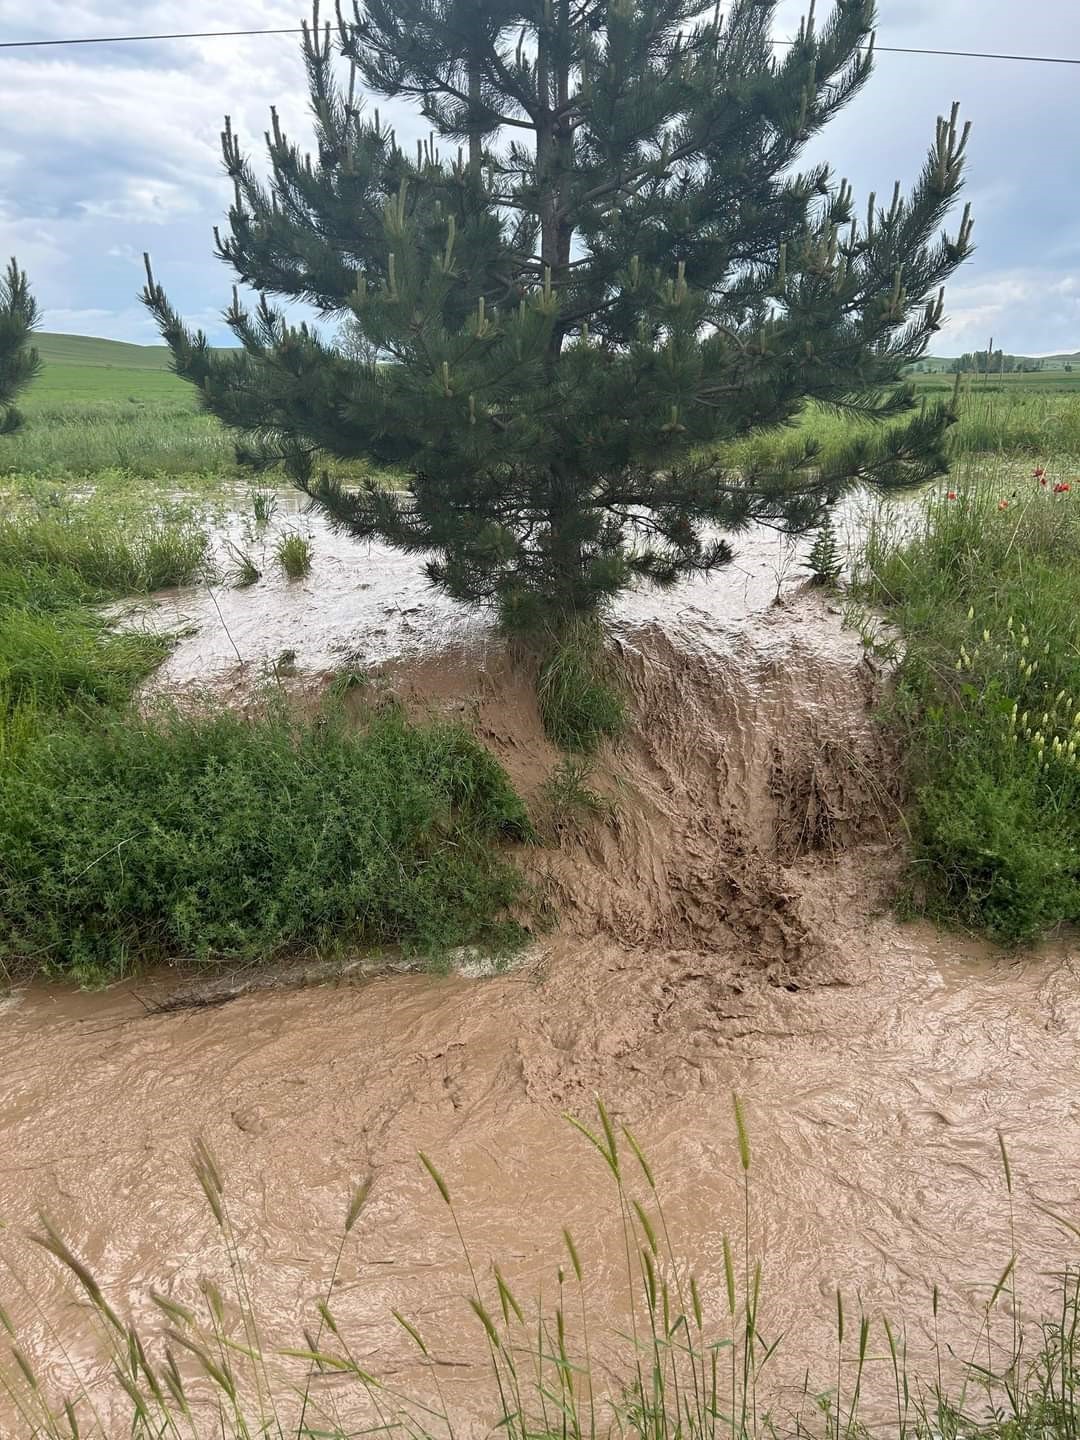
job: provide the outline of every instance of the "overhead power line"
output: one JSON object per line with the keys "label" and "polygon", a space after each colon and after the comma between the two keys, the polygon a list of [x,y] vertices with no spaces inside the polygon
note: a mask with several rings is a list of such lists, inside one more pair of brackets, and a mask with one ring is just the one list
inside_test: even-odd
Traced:
{"label": "overhead power line", "polygon": [[[5,50],[197,39],[234,38],[301,34],[300,27],[199,32],[182,32],[26,40],[0,41],[0,48]],[[1044,64],[1080,65],[1080,58],[1049,55],[1036,55],[876,45],[876,53],[958,58]],[[798,42],[778,39],[770,43],[780,46],[789,46]]]}
{"label": "overhead power line", "polygon": [[150,41],[227,38],[273,35],[293,35],[302,33],[299,26],[275,29],[253,29],[229,31],[195,32],[180,32],[156,34],[141,34],[13,41],[0,41],[0,49],[40,48],[79,45],[117,44]]}

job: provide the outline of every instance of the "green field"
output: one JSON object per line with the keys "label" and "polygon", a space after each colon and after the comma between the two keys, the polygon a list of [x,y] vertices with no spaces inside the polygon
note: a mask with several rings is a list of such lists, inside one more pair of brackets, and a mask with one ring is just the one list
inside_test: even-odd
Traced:
{"label": "green field", "polygon": [[20,402],[27,424],[0,446],[0,474],[36,480],[80,479],[118,472],[132,478],[228,477],[237,474],[233,440],[214,418],[200,413],[194,392],[170,371],[166,347],[143,347],[89,337],[41,333],[34,343],[45,364],[41,375]]}
{"label": "green field", "polygon": [[[1080,394],[1080,362],[1071,373],[1061,369],[1027,373],[1016,372],[990,376],[969,374],[962,378],[966,391],[971,394],[989,393],[998,394],[1030,393]],[[919,391],[934,393],[951,392],[955,381],[955,375],[939,372],[917,374],[912,377]]]}
{"label": "green field", "polygon": [[28,413],[50,413],[59,405],[105,402],[121,404],[172,403],[191,413],[197,408],[189,387],[175,377],[169,366],[169,352],[165,346],[140,346],[93,337],[40,333],[34,343],[44,363],[42,375],[25,397],[23,408]]}
{"label": "green field", "polygon": [[[213,417],[200,412],[194,392],[170,372],[165,346],[139,346],[90,337],[42,333],[35,341],[46,366],[22,402],[28,424],[0,445],[0,474],[34,482],[104,477],[162,481],[199,488],[239,478],[233,438]],[[957,456],[986,453],[1044,460],[1080,457],[1080,367],[1071,373],[1058,369],[1029,374],[964,377],[959,422],[953,432],[952,447]],[[742,442],[730,449],[732,467],[745,463],[750,447],[758,455],[800,433],[811,432],[825,444],[843,444],[852,422],[811,405],[790,434]],[[952,390],[954,377],[940,373],[914,376],[917,392],[935,397]]]}

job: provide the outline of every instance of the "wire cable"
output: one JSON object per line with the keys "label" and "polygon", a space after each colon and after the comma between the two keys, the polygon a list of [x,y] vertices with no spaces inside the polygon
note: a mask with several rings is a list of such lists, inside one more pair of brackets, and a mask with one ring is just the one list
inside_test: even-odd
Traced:
{"label": "wire cable", "polygon": [[300,26],[276,29],[256,29],[229,31],[195,32],[179,32],[156,34],[141,34],[13,41],[0,41],[0,49],[19,49],[85,45],[116,44],[150,41],[227,38],[279,35],[297,35],[301,33]]}
{"label": "wire cable", "polygon": [[[6,41],[0,41],[0,50],[4,50],[198,39],[233,38],[301,34],[300,27],[199,32],[182,32]],[[975,59],[1025,63],[1080,65],[1080,57],[1053,56],[879,45],[875,45],[875,53]],[[793,46],[797,41],[776,39],[769,43],[780,46]]]}

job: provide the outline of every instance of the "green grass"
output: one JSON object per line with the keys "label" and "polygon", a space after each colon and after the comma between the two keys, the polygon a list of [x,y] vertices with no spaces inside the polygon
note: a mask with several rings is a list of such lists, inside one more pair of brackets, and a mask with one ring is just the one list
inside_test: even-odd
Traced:
{"label": "green grass", "polygon": [[51,367],[71,366],[80,369],[113,369],[163,371],[169,371],[170,353],[165,345],[140,345],[89,336],[40,331],[35,334],[34,344],[46,366]]}
{"label": "green grass", "polygon": [[169,370],[156,367],[129,367],[117,365],[50,363],[45,366],[28,397],[32,395],[35,406],[49,412],[72,402],[96,404],[138,405],[147,403],[170,404],[194,413],[196,409],[195,392]]}
{"label": "green grass", "polygon": [[[961,377],[969,393],[983,392],[1012,393],[1065,393],[1080,394],[1080,361],[1070,373],[1061,368],[1047,369],[1037,372],[1011,372],[1003,374],[978,375],[970,374]],[[912,375],[917,390],[951,392],[956,375],[936,372]]]}
{"label": "green grass", "polygon": [[[356,1353],[342,1305],[343,1280],[372,1231],[369,1178],[343,1198],[340,1228],[331,1255],[331,1277],[295,1345],[273,1351],[247,1275],[247,1228],[215,1155],[200,1139],[193,1166],[228,1265],[220,1286],[203,1276],[195,1292],[149,1292],[166,1331],[162,1342],[119,1318],[134,1308],[109,1295],[56,1228],[45,1219],[33,1239],[51,1259],[75,1300],[65,1313],[81,1317],[77,1356],[85,1351],[87,1322],[109,1364],[103,1384],[88,1392],[70,1356],[63,1323],[50,1331],[69,1400],[51,1407],[48,1382],[34,1373],[10,1324],[13,1358],[3,1378],[21,1424],[12,1440],[110,1440],[121,1432],[138,1440],[254,1440],[340,1440],[374,1431],[421,1440],[446,1440],[476,1430],[517,1440],[887,1440],[1073,1440],[1080,1429],[1080,1278],[1066,1260],[1054,1280],[1052,1301],[1041,1317],[1022,1312],[1019,1299],[1012,1169],[1002,1140],[1003,1180],[1013,1217],[1005,1236],[988,1237],[985,1300],[951,1323],[965,1337],[960,1351],[939,1339],[945,1318],[935,1288],[922,1321],[934,1337],[924,1372],[909,1364],[906,1323],[864,1311],[857,1296],[817,1297],[833,1316],[835,1341],[821,1353],[796,1355],[804,1384],[770,1399],[777,1355],[799,1345],[799,1336],[763,1334],[765,1256],[752,1249],[755,1230],[751,1147],[736,1096],[737,1169],[742,1181],[742,1214],[707,1258],[717,1293],[704,1292],[677,1236],[673,1237],[657,1176],[631,1131],[614,1123],[602,1103],[591,1125],[572,1120],[583,1153],[556,1151],[548,1160],[579,1177],[598,1197],[606,1180],[631,1319],[624,1327],[596,1312],[596,1263],[565,1228],[553,1300],[516,1295],[498,1265],[469,1244],[475,1219],[455,1204],[452,1183],[423,1152],[417,1161],[459,1241],[467,1277],[461,1313],[478,1353],[468,1411],[447,1396],[441,1378],[444,1363],[425,1338],[423,1319],[391,1310],[385,1328],[414,1356],[384,1380]],[[1062,1220],[1062,1249],[1075,1242],[1075,1229]]]}
{"label": "green grass", "polygon": [[393,710],[350,729],[334,706],[303,721],[270,704],[254,714],[191,715],[166,707],[143,715],[130,703],[135,689],[169,651],[168,637],[113,631],[96,608],[103,600],[190,581],[206,571],[208,536],[194,522],[122,517],[85,501],[15,513],[0,524],[0,968],[100,982],[157,960],[247,958],[342,945],[395,944],[434,956],[465,942],[505,948],[521,933],[506,913],[523,895],[523,880],[501,844],[531,834],[524,809],[495,761],[463,731],[451,726],[412,726]]}
{"label": "green grass", "polygon": [[[42,334],[36,343],[46,363],[42,375],[26,394],[23,408],[28,420],[22,431],[0,443],[0,475],[63,480],[93,477],[106,470],[145,480],[167,478],[180,483],[235,480],[242,472],[235,459],[234,439],[214,418],[199,411],[194,391],[168,370],[168,351],[162,346],[133,346],[89,337]],[[1080,456],[1080,369],[1072,373],[1057,370],[1028,375],[965,377],[960,419],[951,441],[956,455],[989,452],[1047,457],[1053,455]],[[810,405],[793,433],[814,433],[825,445],[840,444],[851,432],[851,422]],[[791,430],[778,437],[753,438],[730,448],[736,466],[791,437]],[[954,377],[933,374],[914,377],[918,392],[932,396],[951,391]],[[344,474],[357,472],[354,466],[341,468]]]}
{"label": "green grass", "polygon": [[265,959],[291,950],[391,944],[434,955],[469,941],[503,948],[519,934],[504,912],[522,895],[522,879],[498,846],[529,833],[526,814],[495,761],[460,728],[411,725],[395,712],[379,714],[357,730],[329,710],[314,723],[298,721],[272,705],[257,716],[120,713],[91,727],[67,724],[44,732],[7,772],[0,796],[0,914],[4,919],[0,956],[10,969],[32,968],[85,981],[121,976],[139,964],[169,959]]}
{"label": "green grass", "polygon": [[1029,477],[1018,496],[1014,484],[956,477],[955,500],[934,496],[913,533],[894,515],[873,527],[862,552],[854,589],[865,603],[880,608],[902,634],[903,652],[891,712],[904,744],[911,805],[912,849],[909,883],[910,903],[932,917],[1007,941],[1029,941],[1061,922],[1080,918],[1080,493],[1054,494]]}
{"label": "green grass", "polygon": [[[28,391],[23,409],[26,425],[0,445],[0,475],[18,475],[59,480],[92,478],[102,471],[118,470],[137,478],[204,476],[235,478],[239,476],[234,439],[214,417],[196,411],[191,396],[171,390],[182,382],[148,372],[156,384],[161,378],[170,382],[169,394],[151,395],[132,385],[122,398],[113,398],[110,391],[92,394],[76,392],[52,397],[44,382]],[[111,387],[118,372],[101,371]]]}
{"label": "green grass", "polygon": [[45,363],[42,374],[25,395],[26,426],[0,444],[0,474],[56,479],[91,477],[101,471],[118,470],[140,478],[238,475],[233,439],[216,419],[199,411],[195,392],[168,369],[169,353],[165,347],[142,347],[88,337],[39,334],[35,343]]}
{"label": "green grass", "polygon": [[141,519],[125,522],[92,506],[62,505],[0,520],[0,565],[41,567],[45,572],[77,576],[91,596],[98,599],[118,598],[196,582],[210,565],[210,540],[207,531],[193,520],[175,522]]}
{"label": "green grass", "polygon": [[[90,704],[118,705],[167,655],[171,644],[162,637],[144,633],[115,634],[90,610],[81,606],[66,606],[50,611],[40,607],[37,598],[32,605],[0,604],[0,732],[25,728],[32,710],[41,726],[47,713],[64,707]],[[10,756],[14,738],[3,734],[0,743]],[[0,565],[0,589],[14,573]]]}
{"label": "green grass", "polygon": [[545,830],[556,840],[564,833],[577,827],[583,822],[596,819],[613,820],[616,814],[616,807],[611,799],[592,788],[588,783],[591,772],[589,760],[579,756],[565,755],[546,780],[541,792],[543,822]]}
{"label": "green grass", "polygon": [[595,752],[605,740],[619,737],[627,722],[626,704],[617,690],[604,650],[602,633],[594,623],[585,621],[551,639],[539,663],[537,683],[537,697],[541,720],[548,738],[561,749],[586,755]]}
{"label": "green grass", "polygon": [[232,542],[226,542],[226,548],[229,558],[229,564],[226,571],[226,581],[234,588],[239,589],[248,588],[258,582],[261,577],[261,573],[256,562],[251,554]]}
{"label": "green grass", "polygon": [[276,543],[274,553],[275,561],[289,580],[296,580],[306,577],[311,571],[313,555],[311,542],[305,537],[296,532],[290,532],[281,536]]}
{"label": "green grass", "polygon": [[[958,420],[949,433],[949,450],[954,459],[989,454],[1037,459],[1080,459],[1080,375],[1052,375],[1004,376],[1000,385],[995,380],[966,379],[958,402]],[[867,430],[867,424],[811,404],[790,429],[752,436],[724,448],[723,454],[734,470],[764,465],[783,449],[812,435],[826,451],[841,448],[855,434]],[[936,400],[953,392],[955,377],[915,377],[917,394]]]}
{"label": "green grass", "polygon": [[115,633],[94,607],[102,601],[171,585],[191,583],[206,567],[209,543],[207,532],[189,521],[173,525],[141,520],[122,525],[97,513],[91,505],[18,514],[0,521],[0,762],[10,764],[31,736],[56,712],[121,705],[170,650],[168,638],[139,632]]}
{"label": "green grass", "polygon": [[261,527],[266,526],[272,519],[277,510],[278,502],[278,496],[272,491],[260,491],[252,488],[250,495],[253,515],[256,526]]}

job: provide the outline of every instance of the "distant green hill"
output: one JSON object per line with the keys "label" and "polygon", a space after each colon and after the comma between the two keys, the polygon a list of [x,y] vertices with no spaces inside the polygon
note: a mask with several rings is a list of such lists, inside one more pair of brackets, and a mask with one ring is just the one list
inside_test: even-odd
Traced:
{"label": "distant green hill", "polygon": [[129,369],[149,369],[162,370],[168,368],[169,352],[166,346],[143,346],[88,336],[38,332],[33,341],[46,364],[105,366]]}
{"label": "distant green hill", "polygon": [[173,410],[193,410],[197,404],[194,390],[169,370],[169,352],[166,346],[141,346],[94,337],[38,332],[33,341],[44,362],[42,374],[27,391],[23,406],[28,413],[58,413],[57,407],[116,405],[164,405]]}

